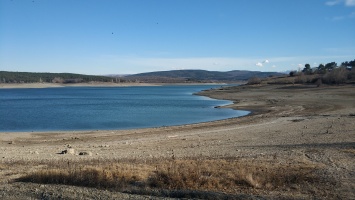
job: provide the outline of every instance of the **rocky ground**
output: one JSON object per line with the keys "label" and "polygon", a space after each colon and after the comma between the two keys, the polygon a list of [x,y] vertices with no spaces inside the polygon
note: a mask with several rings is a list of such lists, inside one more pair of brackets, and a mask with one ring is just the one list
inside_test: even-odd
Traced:
{"label": "rocky ground", "polygon": [[91,188],[61,185],[55,185],[28,183],[13,181],[26,174],[39,169],[47,162],[67,162],[97,159],[102,161],[116,159],[133,159],[141,160],[157,158],[161,159],[174,157],[179,158],[213,158],[234,157],[239,159],[260,160],[267,160],[276,163],[294,163],[298,162],[309,163],[319,166],[318,175],[322,180],[320,186],[297,186],[284,190],[245,190],[240,193],[224,197],[232,199],[311,199],[315,198],[324,199],[355,199],[355,85],[317,87],[309,85],[259,85],[257,86],[242,86],[204,91],[199,94],[214,98],[231,100],[235,103],[225,107],[236,109],[254,111],[251,115],[244,117],[212,122],[180,126],[130,130],[95,131],[77,132],[21,133],[0,133],[0,199],[164,199],[165,197],[146,196],[142,195],[122,193]]}

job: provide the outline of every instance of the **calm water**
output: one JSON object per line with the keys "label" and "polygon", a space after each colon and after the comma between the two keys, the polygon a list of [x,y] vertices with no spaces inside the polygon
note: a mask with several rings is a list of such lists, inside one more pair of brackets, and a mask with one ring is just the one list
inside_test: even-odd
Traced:
{"label": "calm water", "polygon": [[68,130],[95,130],[126,129],[177,125],[217,120],[241,116],[250,113],[245,111],[237,111],[230,109],[216,109],[215,106],[228,104],[232,102],[211,99],[206,97],[197,96],[192,94],[202,90],[220,86],[212,86],[203,85],[199,86],[172,86],[150,87],[75,87],[32,89],[0,89],[0,132],[41,131]]}

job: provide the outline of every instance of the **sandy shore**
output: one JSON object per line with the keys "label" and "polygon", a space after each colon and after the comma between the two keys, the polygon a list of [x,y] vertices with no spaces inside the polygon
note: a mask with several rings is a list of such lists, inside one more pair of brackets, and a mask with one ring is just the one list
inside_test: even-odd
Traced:
{"label": "sandy shore", "polygon": [[[0,163],[43,162],[54,160],[120,159],[129,158],[143,159],[171,157],[173,151],[176,158],[197,157],[231,157],[262,160],[267,159],[277,163],[309,162],[321,166],[324,180],[334,180],[322,189],[330,191],[326,199],[355,199],[355,85],[319,87],[298,85],[268,85],[266,86],[244,86],[224,88],[201,92],[201,94],[212,98],[232,100],[234,104],[226,106],[234,109],[251,110],[254,114],[244,117],[205,123],[180,126],[129,130],[66,132],[32,133],[0,133]],[[32,170],[37,169],[41,166],[22,167],[9,169],[4,167],[0,172],[0,198],[11,197],[28,197],[50,188],[28,183],[11,183],[12,180]],[[253,190],[251,194],[272,199],[278,197],[302,199],[321,198],[313,190],[306,191],[295,188],[288,191],[271,191],[267,194],[261,191]],[[75,150],[74,155],[60,153],[69,147]],[[90,152],[90,156],[78,156],[79,152]],[[145,199],[141,195],[128,198]],[[65,186],[57,186],[56,191]],[[129,196],[121,196],[122,199]]]}

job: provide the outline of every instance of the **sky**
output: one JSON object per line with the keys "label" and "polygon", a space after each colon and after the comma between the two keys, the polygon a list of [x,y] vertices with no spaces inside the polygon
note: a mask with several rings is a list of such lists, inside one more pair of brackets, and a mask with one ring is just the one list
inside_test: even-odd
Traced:
{"label": "sky", "polygon": [[214,71],[222,71],[241,70],[282,72],[302,68],[307,63],[313,67],[331,62],[341,62],[355,60],[355,0],[0,0],[0,71],[43,72],[60,73],[64,72],[96,75],[113,74],[132,74],[145,72],[184,69],[198,69]]}

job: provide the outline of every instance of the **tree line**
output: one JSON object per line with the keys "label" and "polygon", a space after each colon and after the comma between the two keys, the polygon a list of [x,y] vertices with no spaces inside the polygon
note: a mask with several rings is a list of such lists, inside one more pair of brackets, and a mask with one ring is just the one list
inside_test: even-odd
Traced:
{"label": "tree line", "polygon": [[355,82],[355,59],[352,61],[348,61],[342,62],[339,66],[336,62],[332,62],[325,64],[321,64],[317,67],[311,68],[310,64],[307,63],[302,70],[298,71],[291,71],[289,75],[292,76],[297,76],[296,82],[301,83],[313,83],[317,82],[317,84],[325,83],[330,84],[338,84],[350,82]]}
{"label": "tree line", "polygon": [[[100,76],[84,75],[80,74],[66,73],[42,73],[20,72],[16,72],[0,71],[0,83],[42,83],[40,82],[47,83],[76,83],[99,82],[116,82],[116,79],[110,78],[111,77]],[[124,79],[119,81],[124,82]]]}

